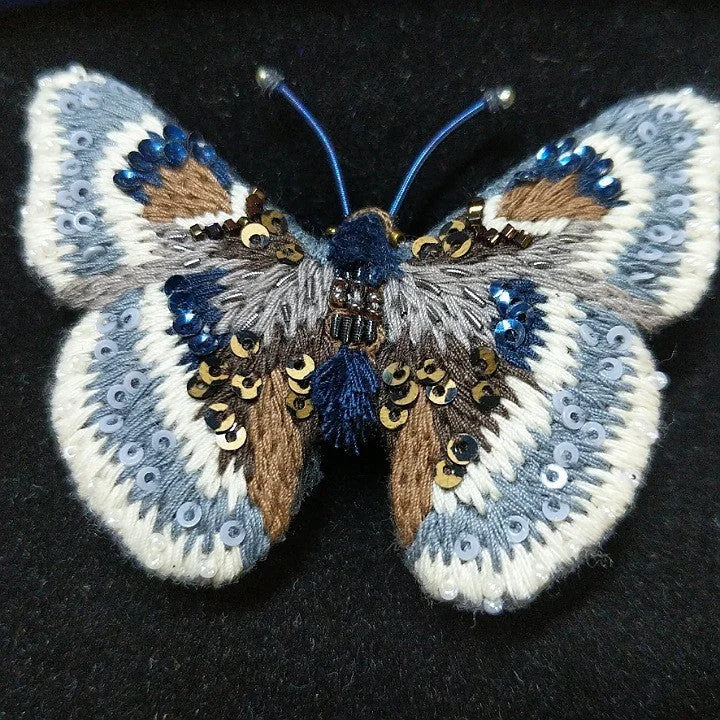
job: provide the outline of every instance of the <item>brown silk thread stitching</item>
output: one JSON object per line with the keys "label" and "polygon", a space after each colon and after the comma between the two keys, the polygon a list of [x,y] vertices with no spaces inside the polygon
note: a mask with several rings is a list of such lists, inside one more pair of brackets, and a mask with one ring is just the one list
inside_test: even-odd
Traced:
{"label": "brown silk thread stitching", "polygon": [[257,403],[251,407],[248,420],[248,434],[252,442],[254,462],[253,476],[247,481],[249,497],[262,513],[271,542],[278,540],[288,527],[294,502],[298,491],[299,477],[303,462],[303,445],[300,434],[285,406],[286,384],[282,370],[276,368],[267,378]]}
{"label": "brown silk thread stitching", "polygon": [[193,159],[189,159],[181,169],[171,169],[160,166],[159,171],[163,184],[159,186],[148,185],[144,188],[151,201],[144,206],[143,216],[151,222],[169,222],[177,217],[192,217],[211,212],[231,212],[230,198],[210,170]]}
{"label": "brown silk thread stitching", "polygon": [[399,431],[394,443],[390,480],[390,495],[399,541],[404,546],[410,545],[419,526],[431,508],[433,477],[435,466],[441,453],[441,447],[435,431],[432,405],[422,394],[409,415],[406,425]]}
{"label": "brown silk thread stitching", "polygon": [[545,178],[535,183],[519,186],[504,194],[498,212],[501,217],[518,220],[536,221],[561,217],[575,219],[600,220],[609,210],[590,198],[577,193],[577,174],[574,173],[555,183]]}

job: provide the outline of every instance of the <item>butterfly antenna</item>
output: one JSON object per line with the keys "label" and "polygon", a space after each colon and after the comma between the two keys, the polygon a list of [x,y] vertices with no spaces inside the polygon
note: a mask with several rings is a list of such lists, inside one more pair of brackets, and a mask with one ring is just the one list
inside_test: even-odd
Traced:
{"label": "butterfly antenna", "polygon": [[351,211],[341,169],[333,146],[327,134],[312,114],[288,86],[281,73],[273,69],[261,67],[256,70],[256,80],[260,88],[270,93],[279,93],[302,117],[311,128],[322,144],[328,158],[331,167],[344,217],[348,216]]}
{"label": "butterfly antenna", "polygon": [[483,111],[488,110],[493,113],[511,107],[515,99],[515,91],[510,87],[504,87],[485,91],[479,100],[474,103],[441,128],[431,139],[418,155],[404,178],[398,191],[389,209],[389,215],[395,218],[403,201],[410,187],[422,166],[436,147],[450,134],[468,120]]}

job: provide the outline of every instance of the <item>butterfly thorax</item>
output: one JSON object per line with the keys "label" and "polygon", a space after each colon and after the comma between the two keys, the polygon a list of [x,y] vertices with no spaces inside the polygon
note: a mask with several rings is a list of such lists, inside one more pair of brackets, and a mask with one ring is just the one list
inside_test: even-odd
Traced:
{"label": "butterfly thorax", "polygon": [[332,340],[343,345],[376,349],[382,342],[383,284],[391,277],[399,275],[400,256],[392,244],[392,225],[385,212],[367,208],[347,218],[330,237],[328,257],[335,271],[335,278],[330,289],[326,327]]}

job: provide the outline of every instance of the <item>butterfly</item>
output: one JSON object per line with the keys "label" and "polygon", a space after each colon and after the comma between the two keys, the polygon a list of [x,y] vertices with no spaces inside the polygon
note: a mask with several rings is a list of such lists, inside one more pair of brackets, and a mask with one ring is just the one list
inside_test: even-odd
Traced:
{"label": "butterfly", "polygon": [[406,191],[430,151],[461,122],[483,111],[498,111],[513,103],[510,90],[491,91],[439,131],[413,165],[390,208],[351,211],[334,148],[318,123],[279,74],[261,70],[258,81],[304,116],[325,147],[337,185],[344,219],[323,236],[313,236],[234,173],[202,136],[184,130],[143,95],[109,76],[75,66],[40,77],[28,111],[29,180],[21,224],[26,260],[61,302],[84,311],[60,351],[51,403],[54,428],[78,494],[131,558],[157,576],[189,584],[224,585],[247,573],[283,538],[302,500],[319,480],[320,441],[358,453],[365,442],[386,442],[390,459],[390,502],[404,562],[430,597],[489,615],[523,606],[602,543],[631,506],[658,436],[662,375],[642,338],[692,310],[707,289],[718,253],[720,110],[690,89],[629,99],[518,165],[424,235],[412,238],[401,231],[397,215]]}

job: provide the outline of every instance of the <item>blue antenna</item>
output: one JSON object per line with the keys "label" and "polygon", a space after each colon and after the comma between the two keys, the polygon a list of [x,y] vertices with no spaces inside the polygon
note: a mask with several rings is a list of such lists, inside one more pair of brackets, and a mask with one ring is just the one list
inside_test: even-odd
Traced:
{"label": "blue antenna", "polygon": [[259,86],[270,93],[277,92],[290,103],[312,129],[322,144],[330,163],[344,217],[348,216],[351,212],[343,177],[335,151],[329,137],[311,113],[293,92],[284,81],[284,77],[276,70],[260,67],[256,70],[256,80]]}
{"label": "blue antenna", "polygon": [[514,103],[515,95],[514,91],[510,86],[486,91],[482,97],[440,129],[427,144],[419,154],[408,171],[389,209],[389,214],[392,218],[396,217],[400,206],[404,200],[407,193],[422,166],[436,147],[451,133],[469,119],[486,109],[493,113],[510,107]]}

